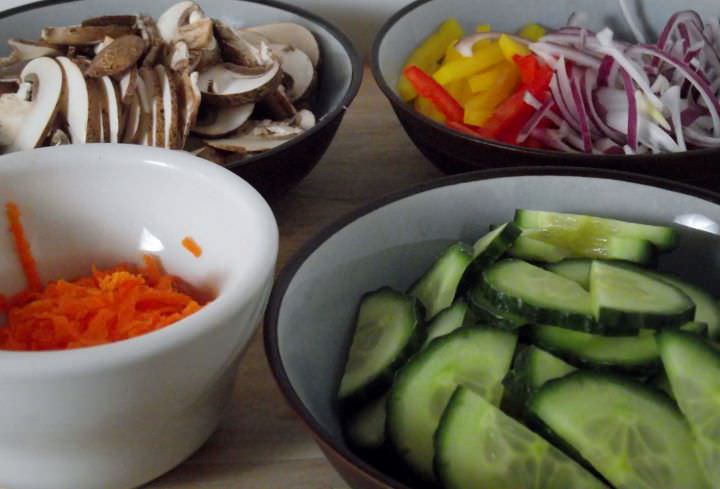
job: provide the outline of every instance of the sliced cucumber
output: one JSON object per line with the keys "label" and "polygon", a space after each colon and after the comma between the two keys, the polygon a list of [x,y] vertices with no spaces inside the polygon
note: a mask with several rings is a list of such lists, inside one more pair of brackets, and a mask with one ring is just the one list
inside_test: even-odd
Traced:
{"label": "sliced cucumber", "polygon": [[695,445],[688,423],[668,397],[642,384],[622,377],[602,373],[580,371],[545,384],[531,400],[529,405],[530,413],[555,435],[574,449],[617,489],[710,489],[703,476],[695,451]]}
{"label": "sliced cucumber", "polygon": [[494,404],[498,403],[502,395],[502,381],[510,366],[517,339],[514,334],[500,330],[466,327],[433,341],[427,348],[416,355],[398,373],[389,395],[386,434],[393,447],[414,471],[426,479],[433,480],[433,437],[448,400],[458,385],[464,385],[478,392]]}
{"label": "sliced cucumber", "polygon": [[547,269],[555,273],[571,280],[577,283],[587,290],[590,290],[590,271],[592,260],[584,258],[579,258],[577,259],[570,259],[564,260],[558,263],[553,263],[546,266]]}
{"label": "sliced cucumber", "polygon": [[483,292],[492,305],[500,311],[506,311],[519,315],[528,322],[550,324],[586,331],[598,331],[598,325],[592,315],[590,294],[575,282],[521,260],[507,259],[496,263],[484,272],[481,283]]}
{"label": "sliced cucumber", "polygon": [[668,379],[667,375],[664,370],[663,370],[648,380],[648,385],[649,385],[658,390],[663,392],[670,397],[674,399],[674,395]]}
{"label": "sliced cucumber", "polygon": [[720,352],[702,339],[689,333],[676,331],[662,331],[657,337],[663,363],[675,398],[691,426],[699,447],[704,468],[713,488],[720,487]]}
{"label": "sliced cucumber", "polygon": [[411,288],[409,293],[418,298],[425,308],[425,318],[429,321],[438,313],[451,305],[455,297],[458,286],[463,275],[472,260],[472,250],[466,245],[462,243],[457,243],[450,246],[435,262],[431,267]]}
{"label": "sliced cucumber", "polygon": [[467,303],[462,299],[457,299],[453,305],[437,314],[430,324],[427,327],[427,335],[425,343],[425,348],[432,341],[437,338],[451,333],[464,325],[468,309]]}
{"label": "sliced cucumber", "polygon": [[379,448],[384,444],[385,440],[386,408],[386,395],[369,402],[350,417],[346,427],[346,432],[349,442],[357,448],[368,450],[374,450]]}
{"label": "sliced cucumber", "polygon": [[510,312],[505,311],[501,312],[491,304],[485,296],[481,285],[477,285],[467,292],[467,299],[471,310],[480,322],[502,329],[512,331],[524,326],[528,322],[523,318]]}
{"label": "sliced cucumber", "polygon": [[497,260],[511,247],[513,243],[520,235],[522,231],[513,223],[509,222],[496,227],[475,242],[473,246],[473,261],[471,266],[476,272],[480,272],[488,266]]}
{"label": "sliced cucumber", "polygon": [[514,257],[535,262],[554,263],[564,260],[571,256],[570,251],[561,247],[532,238],[525,235],[520,235],[515,241],[512,247],[508,250],[508,254]]}
{"label": "sliced cucumber", "polygon": [[343,401],[353,398],[373,398],[385,391],[392,381],[394,374],[422,344],[424,340],[424,329],[419,327],[421,320],[421,311],[416,299],[386,287],[364,295],[358,308],[353,339],[350,347],[343,377],[340,384],[338,398]]}
{"label": "sliced cucumber", "polygon": [[517,209],[514,221],[521,229],[543,229],[549,232],[547,238],[548,242],[562,246],[572,242],[576,246],[589,247],[598,240],[606,239],[615,236],[649,241],[659,249],[665,251],[672,249],[677,245],[678,238],[677,231],[670,227],[641,224],[593,216],[555,212]]}
{"label": "sliced cucumber", "polygon": [[590,292],[593,310],[598,321],[609,329],[650,328],[677,327],[694,318],[695,306],[690,298],[679,289],[646,273],[623,266],[595,260],[591,265],[590,282]]}
{"label": "sliced cucumber", "polygon": [[529,336],[533,343],[559,356],[576,366],[601,368],[608,367],[631,373],[637,373],[644,374],[653,372],[660,367],[660,359],[654,336],[654,331],[646,329],[640,330],[636,336],[606,336],[574,331],[552,326],[537,325],[529,327]]}
{"label": "sliced cucumber", "polygon": [[708,335],[710,339],[715,340],[720,339],[720,308],[714,298],[703,289],[676,277],[665,273],[653,273],[652,275],[670,284],[684,292],[692,301],[696,305],[694,321],[706,323],[708,327]]}
{"label": "sliced cucumber", "polygon": [[505,414],[471,389],[459,386],[446,407],[435,438],[436,455],[435,466],[439,478],[446,489],[480,489],[484,488],[521,489],[599,489],[607,487],[574,461],[545,440]]}

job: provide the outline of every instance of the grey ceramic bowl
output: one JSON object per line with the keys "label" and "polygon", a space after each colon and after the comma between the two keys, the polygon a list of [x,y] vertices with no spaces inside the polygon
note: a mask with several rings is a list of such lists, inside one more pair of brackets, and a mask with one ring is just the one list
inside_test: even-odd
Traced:
{"label": "grey ceramic bowl", "polygon": [[[629,171],[674,179],[715,189],[720,188],[720,166],[715,164],[720,155],[720,149],[699,150],[675,154],[624,156],[572,154],[555,151],[531,149],[464,135],[417,113],[410,104],[406,104],[396,92],[397,82],[405,62],[411,52],[444,20],[451,17],[458,19],[470,34],[478,23],[488,23],[497,31],[515,32],[527,22],[536,22],[549,27],[562,27],[573,11],[589,13],[588,28],[596,30],[609,25],[619,38],[632,39],[621,14],[617,1],[579,0],[550,0],[546,1],[526,0],[418,0],[408,5],[390,18],[377,34],[372,51],[371,65],[374,77],[391,104],[408,135],[429,160],[447,174],[501,166],[557,164]],[[703,15],[717,16],[720,11],[717,0],[668,0],[661,2],[628,0],[634,13],[653,34],[650,38],[654,39],[672,13],[692,8]]]}
{"label": "grey ceramic bowl", "polygon": [[669,181],[616,172],[545,167],[484,171],[449,177],[385,198],[354,213],[327,228],[298,253],[277,279],[266,316],[265,329],[265,347],[273,372],[287,400],[308,426],[330,461],[354,489],[409,488],[409,483],[382,473],[352,452],[344,442],[334,399],[351,335],[353,318],[362,293],[388,285],[405,291],[449,243],[461,240],[470,243],[486,232],[488,225],[509,220],[517,207],[588,213],[676,226],[680,233],[680,249],[661,257],[660,268],[674,271],[706,287],[717,296],[720,291],[720,195]]}
{"label": "grey ceramic bowl", "polygon": [[[362,76],[362,63],[360,55],[345,35],[322,18],[294,6],[274,1],[232,0],[195,0],[209,16],[220,19],[232,25],[247,26],[275,22],[295,22],[305,26],[317,37],[321,51],[317,96],[312,107],[318,119],[318,124],[310,130],[273,150],[243,159],[228,159],[227,168],[244,178],[267,197],[274,197],[283,193],[306,176],[323,156],[334,136],[348,107],[358,92]],[[78,24],[84,19],[100,15],[145,13],[155,18],[180,0],[122,0],[51,0],[37,2],[0,12],[0,56],[6,55],[6,40],[11,38],[38,39],[42,27]]]}

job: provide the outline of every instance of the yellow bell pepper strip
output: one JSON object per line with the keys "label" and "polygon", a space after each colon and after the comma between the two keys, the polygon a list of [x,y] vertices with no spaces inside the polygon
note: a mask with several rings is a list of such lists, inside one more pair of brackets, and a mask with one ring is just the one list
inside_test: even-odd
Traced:
{"label": "yellow bell pepper strip", "polygon": [[528,23],[521,29],[518,35],[527,39],[531,41],[536,42],[546,34],[546,30],[538,24],[534,23]]}
{"label": "yellow bell pepper strip", "polygon": [[472,94],[474,94],[479,92],[491,89],[494,85],[498,75],[497,69],[491,69],[472,76],[468,80],[468,85]]}
{"label": "yellow bell pepper strip", "polygon": [[487,122],[493,115],[494,109],[473,108],[469,108],[465,110],[463,122],[468,125],[481,126]]}
{"label": "yellow bell pepper strip", "polygon": [[494,86],[490,89],[485,91],[479,92],[466,102],[465,106],[466,110],[492,110],[512,94],[515,90],[519,81],[519,75],[517,67],[512,63],[503,62],[493,69],[497,72]]}
{"label": "yellow bell pepper strip", "polygon": [[467,79],[461,79],[450,83],[445,86],[446,90],[463,106],[472,96]]}
{"label": "yellow bell pepper strip", "polygon": [[[405,66],[417,66],[425,72],[433,72],[445,53],[448,46],[464,36],[464,30],[456,19],[449,19],[442,23],[436,31],[422,42],[420,46],[413,51],[406,62]],[[398,92],[401,98],[407,102],[412,100],[417,96],[417,92],[413,88],[412,84],[402,75],[398,82]]]}
{"label": "yellow bell pepper strip", "polygon": [[502,34],[499,38],[497,42],[501,50],[504,55],[506,60],[512,62],[515,55],[525,56],[531,54],[530,50],[525,46],[519,43],[511,38],[505,34]]}
{"label": "yellow bell pepper strip", "polygon": [[436,108],[432,101],[427,98],[421,96],[417,96],[414,102],[414,106],[417,111],[429,118],[438,122],[443,123],[447,120],[444,114]]}
{"label": "yellow bell pepper strip", "polygon": [[416,66],[409,66],[404,69],[403,73],[418,94],[431,100],[437,109],[443,113],[448,121],[462,122],[464,117],[464,109],[447,91],[443,86],[438,83],[430,76]]}
{"label": "yellow bell pepper strip", "polygon": [[[452,42],[447,48],[442,62],[440,66],[444,65],[450,62],[463,58],[462,54],[459,53],[455,48],[456,42]],[[432,71],[427,71],[430,72]]]}
{"label": "yellow bell pepper strip", "polygon": [[439,68],[432,77],[443,86],[456,80],[463,79],[482,71],[504,60],[504,55],[497,43],[493,43],[485,48],[478,49],[471,57],[465,57],[448,63]]}

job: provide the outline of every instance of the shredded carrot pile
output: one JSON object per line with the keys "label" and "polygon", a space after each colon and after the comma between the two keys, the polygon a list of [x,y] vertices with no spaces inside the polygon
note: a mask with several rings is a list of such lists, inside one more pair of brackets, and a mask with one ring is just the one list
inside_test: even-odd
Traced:
{"label": "shredded carrot pile", "polygon": [[184,247],[192,254],[197,258],[202,255],[202,249],[192,237],[186,236],[181,242]]}
{"label": "shredded carrot pile", "polygon": [[0,328],[0,349],[29,351],[70,349],[97,345],[131,338],[163,328],[201,309],[201,303],[193,298],[189,286],[179,278],[166,274],[156,257],[145,256],[143,268],[125,264],[103,270],[93,267],[91,275],[71,281],[57,280],[42,288],[28,244],[24,237],[17,206],[7,205],[7,214],[29,288],[14,296],[0,299],[0,314],[3,310],[7,313],[8,325]]}

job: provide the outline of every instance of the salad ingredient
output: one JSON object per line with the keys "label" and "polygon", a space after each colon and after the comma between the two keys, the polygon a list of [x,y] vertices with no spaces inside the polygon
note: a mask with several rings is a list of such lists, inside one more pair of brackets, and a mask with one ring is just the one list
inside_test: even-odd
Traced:
{"label": "salad ingredient", "polygon": [[616,488],[627,489],[672,489],[680,487],[707,489],[711,487],[704,479],[695,451],[695,443],[687,421],[667,397],[640,383],[626,378],[598,372],[580,371],[546,384],[531,400],[529,405],[530,413],[564,442],[569,444]]}
{"label": "salad ingredient", "polygon": [[486,487],[536,489],[559,487],[570,489],[599,489],[607,487],[560,450],[503,412],[471,389],[460,385],[452,396],[444,413],[435,437],[437,473],[446,488],[477,488]]}
{"label": "salad ingredient", "polygon": [[188,250],[191,254],[197,258],[202,257],[203,250],[193,238],[187,235],[181,242],[184,248]]}
{"label": "salad ingredient", "polygon": [[466,385],[485,397],[494,404],[498,404],[502,394],[502,380],[509,369],[517,339],[516,335],[509,332],[471,327],[460,329],[434,341],[425,349],[413,357],[398,373],[389,394],[387,408],[387,437],[401,456],[419,475],[431,481],[434,477],[433,466],[434,449],[433,439],[445,407],[458,385]]}
{"label": "salad ingredient", "polygon": [[343,400],[354,397],[372,397],[382,392],[391,382],[395,371],[403,365],[409,356],[421,346],[424,339],[424,332],[419,326],[421,314],[415,299],[386,287],[365,295],[357,311],[355,334],[349,352],[338,396]]}

